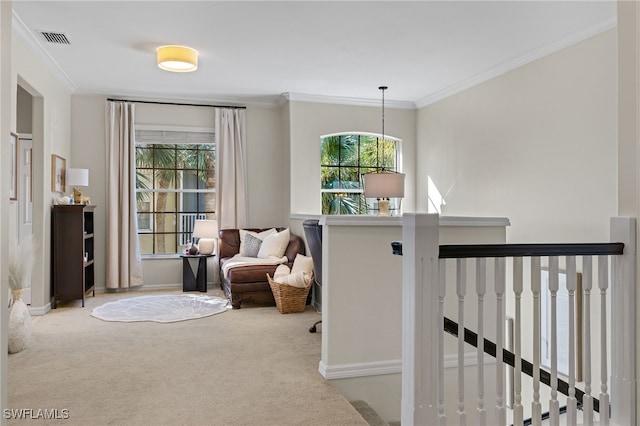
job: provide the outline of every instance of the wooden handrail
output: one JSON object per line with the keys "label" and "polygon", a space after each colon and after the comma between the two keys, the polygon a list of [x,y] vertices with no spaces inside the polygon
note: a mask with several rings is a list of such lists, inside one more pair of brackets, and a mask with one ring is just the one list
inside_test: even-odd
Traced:
{"label": "wooden handrail", "polygon": [[[595,256],[602,255],[623,255],[624,243],[556,243],[554,244],[487,244],[465,245],[439,245],[439,258],[476,258],[499,257],[520,257],[543,256],[570,256],[591,255]],[[391,243],[393,255],[402,255],[402,241],[395,241]]]}

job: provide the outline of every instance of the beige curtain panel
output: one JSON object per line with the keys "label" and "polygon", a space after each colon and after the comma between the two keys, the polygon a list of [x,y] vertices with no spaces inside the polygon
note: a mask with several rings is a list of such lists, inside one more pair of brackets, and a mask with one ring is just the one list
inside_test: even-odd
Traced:
{"label": "beige curtain panel", "polygon": [[137,232],[136,199],[135,144],[134,117],[134,104],[126,102],[120,102],[108,101],[106,112],[107,202],[106,209],[107,217],[106,230],[107,234],[106,279],[106,287],[113,289],[139,286],[143,284],[143,274]]}
{"label": "beige curtain panel", "polygon": [[216,174],[216,213],[219,229],[232,228],[243,228],[247,226],[248,216],[247,202],[246,154],[245,142],[246,136],[245,109],[215,108],[215,129],[217,155]]}

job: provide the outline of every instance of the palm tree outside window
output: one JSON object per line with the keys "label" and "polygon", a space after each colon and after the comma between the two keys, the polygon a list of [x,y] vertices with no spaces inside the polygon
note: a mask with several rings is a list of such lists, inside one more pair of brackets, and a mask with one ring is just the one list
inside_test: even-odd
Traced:
{"label": "palm tree outside window", "polygon": [[[350,133],[329,135],[321,138],[321,182],[322,214],[330,215],[337,214],[344,214],[353,215],[366,214],[376,208],[375,200],[365,200],[361,176],[365,173],[386,171],[391,172],[399,171],[399,150],[400,140],[385,136],[384,141],[380,136],[366,133]],[[391,209],[397,208],[393,199]]]}
{"label": "palm tree outside window", "polygon": [[212,131],[188,131],[136,130],[136,185],[138,232],[141,254],[146,255],[180,254],[191,240],[195,219],[215,219],[215,152],[214,135]]}

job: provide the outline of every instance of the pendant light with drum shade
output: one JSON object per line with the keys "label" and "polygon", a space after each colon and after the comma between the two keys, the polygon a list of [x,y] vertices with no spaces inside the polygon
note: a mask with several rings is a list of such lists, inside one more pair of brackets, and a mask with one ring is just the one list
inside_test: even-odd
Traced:
{"label": "pendant light with drum shade", "polygon": [[378,202],[378,216],[390,216],[389,203],[389,198],[400,198],[404,197],[404,188],[405,174],[392,171],[386,171],[384,165],[385,118],[384,111],[384,91],[388,89],[387,85],[378,87],[382,92],[382,134],[380,139],[382,142],[382,166],[379,172],[369,173],[362,174],[365,198],[376,198]]}

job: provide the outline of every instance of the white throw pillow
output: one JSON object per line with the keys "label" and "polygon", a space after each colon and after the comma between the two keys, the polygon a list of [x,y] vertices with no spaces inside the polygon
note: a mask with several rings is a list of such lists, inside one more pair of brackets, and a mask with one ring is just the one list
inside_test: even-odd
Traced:
{"label": "white throw pillow", "polygon": [[300,272],[313,273],[313,260],[311,257],[303,255],[298,253],[295,259],[291,269],[292,274]]}
{"label": "white throw pillow", "polygon": [[276,269],[273,276],[274,281],[278,281],[278,279],[284,276],[288,276],[291,272],[289,267],[284,264],[280,264]]}
{"label": "white throw pillow", "polygon": [[311,282],[312,274],[304,272],[298,272],[298,273],[286,275],[279,277],[276,281],[279,283],[301,288],[306,288]]}
{"label": "white throw pillow", "polygon": [[244,244],[247,234],[250,234],[258,239],[263,240],[269,235],[273,234],[277,232],[275,228],[272,228],[267,230],[257,233],[259,232],[250,231],[242,229],[239,230],[240,238],[240,245],[238,253],[242,254],[245,251]]}
{"label": "white throw pillow", "polygon": [[271,258],[269,257],[281,258],[285,252],[290,240],[290,232],[288,227],[282,231],[269,235],[264,239],[257,256],[259,258]]}

